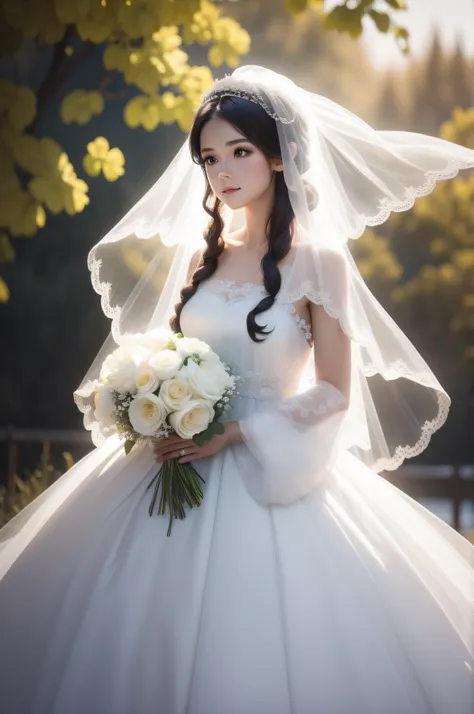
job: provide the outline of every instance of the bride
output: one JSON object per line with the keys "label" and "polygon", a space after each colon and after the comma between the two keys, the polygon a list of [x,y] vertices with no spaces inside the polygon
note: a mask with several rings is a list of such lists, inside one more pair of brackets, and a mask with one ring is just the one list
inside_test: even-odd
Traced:
{"label": "bride", "polygon": [[[112,322],[112,332],[74,396],[97,447],[0,530],[0,698],[5,714],[447,714],[471,714],[474,700],[474,547],[462,536],[378,474],[421,452],[447,417],[449,398],[423,359],[369,291],[351,258],[348,242],[431,191],[436,183],[474,165],[474,151],[422,134],[376,131],[341,106],[295,85],[290,79],[258,66],[244,66],[214,84],[203,97],[188,138],[158,182],[89,254],[93,283]],[[126,455],[118,438],[101,432],[92,390],[103,360],[127,334],[162,326],[205,341],[242,377],[238,395],[227,412],[225,430],[201,446],[176,436],[167,438],[154,453],[145,444]],[[192,461],[204,481],[202,505],[188,510],[167,538],[167,517],[150,513],[146,486],[160,463],[171,458]],[[146,260],[146,270],[133,270]]]}

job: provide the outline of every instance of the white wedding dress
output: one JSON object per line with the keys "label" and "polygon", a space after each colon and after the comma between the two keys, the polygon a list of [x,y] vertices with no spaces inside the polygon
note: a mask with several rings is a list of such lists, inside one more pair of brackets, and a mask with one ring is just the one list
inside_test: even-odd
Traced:
{"label": "white wedding dress", "polygon": [[[205,481],[203,504],[174,522],[171,537],[167,537],[168,516],[148,515],[151,492],[145,489],[158,468],[147,446],[126,456],[114,437],[85,457],[2,530],[0,560],[5,570],[0,583],[0,709],[5,714],[380,714],[473,714],[474,702],[474,548],[461,535],[341,448],[328,468],[319,468],[315,461],[311,479],[298,473],[305,467],[295,444],[304,436],[288,419],[288,441],[253,417],[259,409],[293,393],[310,352],[311,334],[290,306],[277,301],[259,322],[276,328],[263,344],[253,343],[247,332],[245,317],[259,299],[260,286],[209,279],[185,306],[181,318],[183,333],[204,339],[245,378],[227,419],[242,419],[248,442],[235,444],[194,464]],[[269,506],[264,501],[274,478],[282,504]],[[252,423],[261,427],[252,444]],[[325,445],[314,443],[315,454]]]}

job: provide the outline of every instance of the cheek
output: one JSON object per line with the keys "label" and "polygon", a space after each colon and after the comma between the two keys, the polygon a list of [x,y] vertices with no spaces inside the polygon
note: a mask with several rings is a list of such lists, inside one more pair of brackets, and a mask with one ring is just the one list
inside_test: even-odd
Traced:
{"label": "cheek", "polygon": [[[266,188],[271,181],[272,173],[264,156],[255,153],[243,159],[236,159],[230,168],[230,172],[234,179],[239,182],[245,178],[245,186],[250,189],[261,190]],[[206,173],[211,188],[214,192],[219,191],[220,183],[218,176],[220,170],[216,164],[206,166]]]}
{"label": "cheek", "polygon": [[208,181],[211,187],[211,189],[215,190],[218,186],[218,169],[213,165],[211,166],[207,166],[206,169],[206,173]]}
{"label": "cheek", "polygon": [[263,187],[267,186],[271,179],[271,171],[264,157],[257,154],[249,157],[246,162],[245,171],[248,176],[249,184],[256,187]]}

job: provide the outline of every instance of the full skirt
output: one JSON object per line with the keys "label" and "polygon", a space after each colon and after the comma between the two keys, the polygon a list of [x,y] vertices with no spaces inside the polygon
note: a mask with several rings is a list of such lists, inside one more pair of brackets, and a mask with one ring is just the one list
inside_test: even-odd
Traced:
{"label": "full skirt", "polygon": [[342,451],[327,478],[312,493],[290,505],[265,507],[252,500],[240,476],[237,444],[194,464],[205,481],[202,506],[188,510],[186,520],[175,520],[171,536],[167,537],[168,515],[148,515],[151,491],[145,489],[159,467],[146,445],[126,456],[113,438],[90,453],[0,531],[0,710],[6,714],[316,714],[472,714],[474,707],[474,547],[456,531],[348,453]]}

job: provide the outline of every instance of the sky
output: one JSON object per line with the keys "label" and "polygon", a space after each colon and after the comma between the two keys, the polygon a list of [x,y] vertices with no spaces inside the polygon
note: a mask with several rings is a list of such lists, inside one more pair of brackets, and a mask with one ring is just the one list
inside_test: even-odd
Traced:
{"label": "sky", "polygon": [[[458,35],[467,56],[474,57],[474,0],[405,0],[408,7],[406,12],[396,12],[397,22],[409,30],[411,37],[411,53],[416,56],[424,54],[434,27],[438,30],[443,46],[449,50],[454,44]],[[390,66],[403,68],[406,59],[399,50],[392,36],[379,33],[374,27],[373,23],[370,19],[366,19],[363,41],[374,65],[378,68]],[[328,2],[328,6],[336,3]]]}

